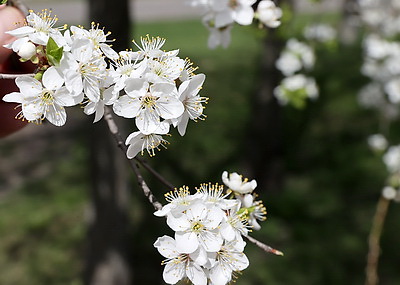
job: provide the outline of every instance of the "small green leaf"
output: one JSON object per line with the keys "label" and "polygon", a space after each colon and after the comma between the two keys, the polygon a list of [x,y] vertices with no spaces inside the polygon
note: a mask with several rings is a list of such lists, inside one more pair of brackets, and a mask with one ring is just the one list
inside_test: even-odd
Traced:
{"label": "small green leaf", "polygon": [[63,47],[58,47],[58,46],[54,40],[50,37],[47,44],[46,49],[46,55],[48,60],[51,65],[55,66],[59,65],[61,59],[63,54]]}
{"label": "small green leaf", "polygon": [[8,0],[1,0],[0,3],[1,4],[6,4]]}
{"label": "small green leaf", "polygon": [[42,79],[43,75],[43,73],[45,72],[41,71],[37,73],[36,73],[34,77],[36,79],[40,81]]}

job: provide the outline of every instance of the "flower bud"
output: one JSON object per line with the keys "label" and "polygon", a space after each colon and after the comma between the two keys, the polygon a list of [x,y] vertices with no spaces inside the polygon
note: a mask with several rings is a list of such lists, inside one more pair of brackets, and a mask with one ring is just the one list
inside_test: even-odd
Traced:
{"label": "flower bud", "polygon": [[25,42],[20,48],[18,52],[18,55],[23,59],[29,60],[31,58],[36,54],[36,47],[33,43],[29,42]]}

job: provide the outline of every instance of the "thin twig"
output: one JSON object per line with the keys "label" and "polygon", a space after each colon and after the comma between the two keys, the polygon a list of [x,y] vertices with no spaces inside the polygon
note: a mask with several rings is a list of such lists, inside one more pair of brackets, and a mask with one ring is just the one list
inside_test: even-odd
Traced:
{"label": "thin twig", "polygon": [[30,77],[34,77],[36,75],[34,74],[4,74],[0,73],[0,79],[16,79],[16,78],[25,76],[26,78],[26,76]]}
{"label": "thin twig", "polygon": [[268,253],[271,253],[279,256],[283,256],[284,255],[283,252],[282,252],[271,247],[263,243],[252,237],[248,235],[246,236],[245,236],[248,240],[263,250]]}
{"label": "thin twig", "polygon": [[367,257],[366,278],[365,285],[378,285],[378,275],[377,271],[380,252],[380,240],[385,220],[390,202],[391,201],[381,196],[378,202],[369,237],[369,249]]}
{"label": "thin twig", "polygon": [[154,176],[162,183],[166,186],[171,190],[175,189],[176,188],[173,184],[168,181],[160,174],[156,171],[144,160],[138,157],[133,158],[137,161],[147,170]]}
{"label": "thin twig", "polygon": [[[145,195],[156,210],[160,210],[162,207],[162,203],[158,202],[156,198],[146,183],[143,177],[140,172],[139,168],[133,160],[129,160],[130,165],[137,178],[138,184],[142,189]],[[123,140],[119,132],[118,127],[115,122],[109,107],[105,107],[105,111],[104,118],[108,125],[109,129],[115,140],[118,146],[123,152],[126,158],[126,154],[127,148],[123,142]]]}

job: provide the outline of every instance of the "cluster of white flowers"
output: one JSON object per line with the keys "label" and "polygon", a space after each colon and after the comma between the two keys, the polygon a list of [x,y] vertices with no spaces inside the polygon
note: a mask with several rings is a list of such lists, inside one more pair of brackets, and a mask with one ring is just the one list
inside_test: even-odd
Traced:
{"label": "cluster of white flowers", "polygon": [[387,185],[383,188],[382,193],[383,197],[389,200],[393,200],[400,203],[400,145],[395,145],[389,147],[383,156],[383,161],[385,164],[389,173],[389,177],[387,183]]}
{"label": "cluster of white flowers", "polygon": [[236,173],[229,173],[225,171],[221,177],[227,188],[226,192],[223,185],[207,183],[200,186],[195,194],[191,194],[188,187],[182,187],[166,194],[166,199],[169,203],[160,210],[155,212],[155,216],[166,217],[168,226],[175,232],[174,238],[165,235],[157,239],[154,245],[163,257],[167,258],[161,263],[165,265],[163,277],[167,284],[175,284],[182,279],[188,279],[195,285],[225,285],[231,281],[235,272],[241,271],[248,267],[249,261],[243,252],[246,244],[241,236],[246,236],[251,228],[260,229],[259,220],[265,220],[266,210],[261,201],[255,201],[256,195],[253,191],[257,185],[256,180],[248,181]]}
{"label": "cluster of white flowers", "polygon": [[394,36],[400,32],[400,2],[397,0],[357,0],[360,8],[360,16],[362,21],[372,29],[376,31],[390,37]]}
{"label": "cluster of white flowers", "polygon": [[[361,106],[371,109],[376,109],[387,124],[399,117],[400,91],[400,46],[399,42],[395,40],[400,35],[400,2],[396,0],[359,0],[360,16],[362,22],[366,27],[367,32],[364,38],[363,44],[364,54],[364,61],[361,70],[363,74],[372,80],[362,88],[358,94],[358,100]],[[394,145],[390,146],[386,138],[380,134],[376,134],[368,137],[368,142],[371,148],[379,154],[383,154],[382,159],[388,171],[388,176],[386,185],[382,190],[382,196],[387,199],[400,202],[400,145]]]}
{"label": "cluster of white flowers", "polygon": [[382,152],[386,150],[388,146],[388,142],[386,138],[381,134],[373,134],[375,135],[370,135],[367,140],[368,144],[372,150],[378,152]]}
{"label": "cluster of white flowers", "polygon": [[[369,108],[375,108],[388,120],[396,119],[399,115],[398,108],[400,101],[400,82],[399,78],[400,74],[400,46],[399,42],[395,40],[399,36],[400,30],[400,2],[396,0],[359,0],[360,15],[362,23],[367,27],[367,33],[364,39],[363,45],[364,51],[364,60],[361,71],[365,75],[371,79],[371,83],[362,89],[359,94],[359,101],[362,106]],[[371,100],[375,93],[375,100]]]}
{"label": "cluster of white flowers", "polygon": [[220,45],[226,48],[230,43],[231,39],[230,32],[235,22],[241,25],[251,25],[254,19],[258,19],[261,25],[264,25],[271,28],[276,28],[281,24],[280,19],[282,15],[282,10],[276,6],[274,2],[270,0],[264,0],[259,3],[255,12],[252,6],[258,1],[254,0],[188,0],[188,3],[193,6],[200,6],[205,9],[205,13],[202,19],[203,24],[208,28],[210,33],[208,41],[209,48],[215,48]]}
{"label": "cluster of white flowers", "polygon": [[320,24],[316,24],[310,25],[304,28],[304,32],[303,33],[305,38],[309,40],[313,40],[317,42],[325,43],[334,41],[336,39],[337,33],[335,29],[331,26],[327,24],[319,23]]}
{"label": "cluster of white flowers", "polygon": [[315,61],[315,57],[314,50],[308,45],[293,38],[287,41],[285,48],[276,62],[276,66],[286,77],[281,81],[280,85],[275,88],[274,93],[275,96],[282,105],[291,104],[297,108],[301,108],[305,106],[306,98],[315,99],[319,96],[318,88],[313,77],[308,77],[301,73],[296,73],[302,71],[308,71],[313,68]]}
{"label": "cluster of white flowers", "polygon": [[114,113],[122,117],[134,119],[137,130],[125,139],[128,146],[127,157],[132,158],[146,150],[151,156],[155,154],[155,150],[167,143],[162,136],[168,134],[171,125],[177,128],[180,135],[184,136],[189,119],[196,120],[205,118],[203,111],[207,98],[198,95],[205,79],[205,74],[194,74],[195,69],[188,59],[183,59],[178,56],[179,50],[165,51],[161,49],[165,42],[162,38],[148,36],[141,38],[141,44],[134,43],[139,50],[115,52],[108,43],[107,34],[93,23],[89,30],[77,26],[57,28],[53,27],[57,20],[47,9],[38,14],[32,12],[27,16],[25,25],[9,32],[18,39],[6,46],[19,54],[24,61],[32,61],[37,67],[34,77],[24,76],[16,78],[16,84],[21,90],[5,95],[3,101],[20,103],[22,110],[17,117],[39,123],[45,119],[57,126],[65,125],[67,117],[65,107],[83,105],[85,114],[95,114],[94,123],[103,117],[106,104],[112,107]]}
{"label": "cluster of white flowers", "polygon": [[[380,109],[384,115],[388,110],[393,109],[389,105],[395,105],[397,110],[397,106],[400,102],[400,64],[400,43],[386,40],[375,34],[369,34],[364,41],[364,61],[361,72],[370,78],[373,83],[369,83],[365,88],[360,91],[360,103],[366,107]],[[364,97],[369,98],[373,90],[376,101],[368,105],[369,100]],[[391,117],[396,118],[396,116]]]}

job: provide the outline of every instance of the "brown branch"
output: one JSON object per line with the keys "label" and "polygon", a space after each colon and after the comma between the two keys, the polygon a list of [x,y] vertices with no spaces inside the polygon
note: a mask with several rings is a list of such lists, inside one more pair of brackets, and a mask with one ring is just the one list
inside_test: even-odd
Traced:
{"label": "brown branch", "polygon": [[141,158],[137,157],[133,158],[137,161],[147,170],[154,176],[162,183],[166,186],[171,190],[173,190],[176,188],[173,184],[168,181],[160,174],[151,167],[146,161]]}
{"label": "brown branch", "polygon": [[378,202],[376,211],[374,216],[368,243],[369,243],[369,249],[367,257],[366,278],[365,285],[378,285],[378,273],[377,271],[380,252],[380,240],[385,220],[390,202],[391,201],[381,196]]}
{"label": "brown branch", "polygon": [[6,74],[0,73],[0,79],[17,79],[15,78],[26,76],[33,77],[36,75],[34,74]]}
{"label": "brown branch", "polygon": [[279,256],[283,256],[284,255],[283,252],[282,252],[271,247],[263,243],[252,237],[248,235],[249,236],[245,236],[248,240],[263,250],[268,253],[271,253]]}
{"label": "brown branch", "polygon": [[[160,210],[162,207],[162,203],[158,202],[156,198],[148,186],[140,172],[138,165],[132,160],[128,160],[129,164],[136,176],[139,185],[142,189],[144,194],[148,199],[155,209],[156,210]],[[124,154],[126,158],[127,147],[123,142],[123,140],[119,132],[118,127],[115,122],[109,107],[105,106],[105,111],[104,118],[108,125],[108,127],[118,146]]]}

